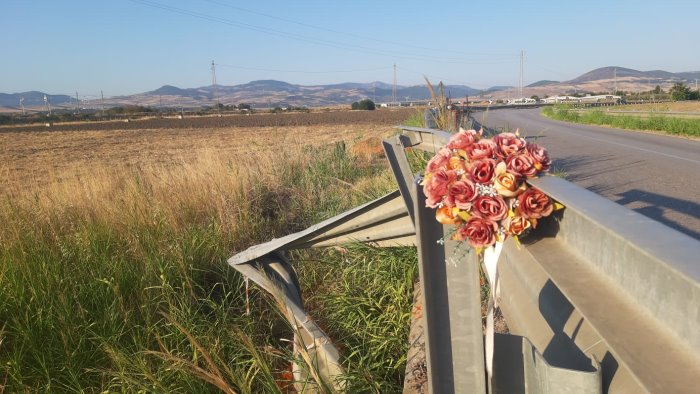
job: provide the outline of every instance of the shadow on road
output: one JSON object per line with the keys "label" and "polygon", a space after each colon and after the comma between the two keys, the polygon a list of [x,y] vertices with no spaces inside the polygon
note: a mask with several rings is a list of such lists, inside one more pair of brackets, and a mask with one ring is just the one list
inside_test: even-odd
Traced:
{"label": "shadow on road", "polygon": [[591,179],[603,174],[626,170],[637,166],[644,163],[641,160],[613,165],[610,164],[620,160],[614,155],[602,155],[597,157],[585,156],[574,156],[560,159],[556,159],[552,162],[554,168],[562,170],[567,173],[566,178],[569,181],[575,183]]}
{"label": "shadow on road", "polygon": [[621,171],[627,174],[634,173],[629,170],[643,163],[639,161],[620,163],[615,155],[601,155],[596,157],[584,156],[575,156],[554,160],[553,167],[555,172],[562,172],[567,180],[605,197],[617,203],[697,239],[700,239],[700,233],[695,229],[687,227],[668,217],[668,212],[674,212],[695,220],[700,219],[700,204],[692,201],[641,190],[636,188],[625,190],[625,188],[636,186],[641,180],[628,176],[622,184],[619,180],[601,183],[599,175]]}
{"label": "shadow on road", "polygon": [[676,222],[669,219],[664,216],[664,209],[678,212],[695,219],[700,219],[700,204],[688,200],[680,199],[659,194],[644,191],[636,189],[634,189],[621,193],[617,194],[620,198],[614,202],[622,205],[626,205],[635,202],[643,202],[650,205],[633,209],[633,210],[697,239],[700,239],[700,233],[694,230],[687,228]]}

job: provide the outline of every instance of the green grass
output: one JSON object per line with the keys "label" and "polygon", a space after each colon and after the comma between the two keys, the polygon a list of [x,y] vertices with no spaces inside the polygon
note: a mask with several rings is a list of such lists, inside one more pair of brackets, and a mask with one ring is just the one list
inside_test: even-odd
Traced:
{"label": "green grass", "polygon": [[424,118],[424,110],[422,109],[416,109],[412,115],[401,124],[401,125],[405,126],[414,127],[425,127]]}
{"label": "green grass", "polygon": [[382,393],[401,392],[406,363],[407,341],[411,315],[413,286],[418,274],[416,248],[398,248],[382,249],[364,245],[350,245],[344,250],[331,249],[304,253],[304,260],[299,269],[303,292],[307,295],[307,307],[316,311],[314,316],[330,337],[341,346],[341,352],[345,357],[346,376],[341,377],[347,382],[347,392],[357,393],[366,392]]}
{"label": "green grass", "polygon": [[[244,182],[229,163],[200,183],[188,178],[181,182],[168,170],[151,177],[135,171],[112,181],[120,186],[99,199],[93,190],[74,189],[64,205],[56,195],[36,193],[23,197],[0,195],[0,370],[0,391],[19,392],[216,392],[220,389],[243,392],[280,392],[277,383],[292,359],[288,340],[293,334],[268,295],[254,286],[250,292],[251,315],[247,315],[244,279],[224,263],[235,251],[300,229],[380,195],[394,187],[389,173],[383,167],[364,163],[350,155],[342,143],[329,148],[306,148],[297,153],[282,153],[274,163],[262,160],[259,167],[251,170],[259,182]],[[341,347],[348,373],[346,379],[355,392],[389,392],[399,390],[403,378],[411,288],[416,273],[414,250],[376,250],[366,247],[352,247],[344,254],[331,250],[295,255],[310,313],[321,321]],[[187,173],[194,178],[213,169],[209,166]],[[324,264],[307,256],[321,256]]]}
{"label": "green grass", "polygon": [[700,119],[688,119],[669,116],[656,115],[652,115],[648,117],[643,117],[628,115],[611,115],[595,110],[580,112],[571,110],[564,107],[545,107],[542,111],[542,115],[553,119],[585,124],[602,125],[625,129],[638,130],[656,131],[674,135],[700,137]]}

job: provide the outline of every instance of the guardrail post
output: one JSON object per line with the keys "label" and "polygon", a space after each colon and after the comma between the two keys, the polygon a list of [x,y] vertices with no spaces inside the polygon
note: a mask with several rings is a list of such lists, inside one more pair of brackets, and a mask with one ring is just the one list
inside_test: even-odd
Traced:
{"label": "guardrail post", "polygon": [[414,201],[416,196],[412,187],[411,187],[414,177],[405,153],[405,147],[410,145],[410,140],[404,136],[397,136],[389,140],[382,141],[383,146],[385,153],[395,177],[401,194],[403,198],[409,215],[415,224]]}
{"label": "guardrail post", "polygon": [[417,243],[418,243],[419,271],[423,301],[426,358],[429,392],[434,393],[486,393],[486,384],[480,300],[480,287],[476,252],[469,253],[462,243],[450,240],[445,227],[435,220],[434,211],[425,207],[422,187],[414,181]]}

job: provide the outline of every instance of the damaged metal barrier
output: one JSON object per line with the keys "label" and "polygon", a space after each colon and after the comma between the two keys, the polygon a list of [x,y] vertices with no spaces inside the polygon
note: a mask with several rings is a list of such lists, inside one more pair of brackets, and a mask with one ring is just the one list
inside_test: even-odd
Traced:
{"label": "damaged metal barrier", "polygon": [[[529,182],[567,207],[557,217],[541,221],[538,231],[517,245],[511,240],[505,242],[499,261],[501,307],[512,335],[498,334],[495,338],[494,371],[491,383],[486,378],[481,320],[479,270],[475,254],[446,236],[446,229],[434,220],[434,211],[425,208],[424,197],[406,156],[406,148],[435,152],[449,141],[449,132],[401,126],[401,135],[382,142],[399,190],[303,230],[250,248],[228,259],[231,266],[275,296],[295,332],[295,352],[308,364],[306,368],[295,368],[296,389],[309,392],[342,391],[345,387],[336,379],[342,372],[342,360],[337,350],[304,309],[296,274],[284,254],[286,250],[337,245],[353,242],[370,242],[382,247],[417,245],[423,310],[428,389],[432,393],[585,393],[696,392],[700,371],[700,242],[559,178],[547,176]],[[310,380],[328,383],[328,387],[302,383]]]}

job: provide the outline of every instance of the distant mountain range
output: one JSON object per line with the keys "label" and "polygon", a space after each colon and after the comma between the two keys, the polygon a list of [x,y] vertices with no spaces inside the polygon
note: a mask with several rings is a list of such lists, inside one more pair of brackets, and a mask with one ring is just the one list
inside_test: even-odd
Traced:
{"label": "distant mountain range", "polygon": [[[149,106],[178,106],[195,107],[211,105],[217,101],[225,105],[247,103],[265,107],[282,105],[307,106],[325,106],[345,104],[367,98],[377,102],[392,102],[392,85],[383,82],[361,83],[343,83],[337,84],[305,86],[274,80],[259,80],[235,86],[207,86],[195,88],[182,88],[166,85],[152,91],[126,96],[104,98],[105,106],[128,105],[126,104]],[[44,107],[43,92],[27,92],[26,93],[0,94],[0,107],[9,107],[18,108],[20,98],[24,96],[24,106]],[[396,93],[397,101],[430,99],[430,93],[424,84],[414,86],[397,86]],[[478,95],[480,90],[461,85],[446,85],[444,94],[457,98]],[[66,95],[49,95],[49,101],[54,107],[76,105],[75,99]],[[92,106],[103,104],[101,100],[93,100]]]}
{"label": "distant mountain range", "polygon": [[[104,98],[104,106],[128,105],[201,107],[218,102],[225,104],[249,103],[260,107],[292,105],[297,106],[325,106],[345,104],[367,98],[379,103],[392,101],[393,85],[381,82],[361,83],[347,83],[305,86],[274,80],[260,80],[234,86],[207,86],[195,88],[182,88],[166,85],[152,91],[126,96]],[[565,94],[575,92],[592,92],[611,91],[616,85],[618,90],[633,91],[651,90],[656,84],[666,89],[676,82],[683,82],[692,86],[700,76],[700,71],[675,73],[660,70],[642,71],[620,67],[609,66],[593,70],[569,81],[541,80],[523,88],[523,96]],[[483,95],[491,98],[512,97],[519,93],[516,88],[509,86],[495,86],[485,90],[476,89],[463,85],[445,85],[445,94],[455,99],[471,96]],[[20,98],[24,98],[23,103],[25,107],[44,107],[44,92],[33,91],[13,94],[0,93],[0,107],[20,109]],[[431,98],[426,85],[396,86],[396,98],[401,101],[424,100]],[[53,107],[68,107],[77,105],[75,99],[67,95],[45,95]],[[87,103],[83,102],[81,106],[99,107],[103,101]]]}
{"label": "distant mountain range", "polygon": [[[583,74],[576,78],[566,81],[541,80],[526,86],[523,90],[523,96],[537,95],[541,97],[546,95],[584,93],[610,92],[616,88],[620,91],[633,92],[648,91],[659,85],[662,89],[667,90],[675,83],[682,82],[694,88],[696,80],[700,80],[700,71],[674,73],[662,70],[642,71],[621,67],[609,66],[596,69]],[[511,89],[497,92],[494,96],[498,98],[508,96],[512,97],[516,92]]]}
{"label": "distant mountain range", "polygon": [[[167,85],[155,90],[132,96],[143,101],[151,101],[155,98],[172,103],[174,99],[190,102],[202,102],[206,105],[210,105],[215,100],[223,104],[253,103],[263,106],[290,105],[301,106],[322,106],[342,104],[346,104],[363,99],[368,98],[376,102],[387,102],[392,101],[392,85],[383,82],[363,83],[342,83],[338,84],[305,86],[274,80],[259,80],[240,85],[230,86],[209,86],[197,88],[183,89]],[[425,100],[431,98],[428,89],[423,85],[415,86],[397,86],[396,93],[397,100],[403,101],[412,100]],[[452,97],[461,97],[479,94],[479,90],[464,85],[447,85],[444,92]]]}
{"label": "distant mountain range", "polygon": [[37,91],[31,91],[29,92],[9,94],[4,93],[0,93],[0,106],[10,107],[12,106],[21,107],[20,99],[23,98],[23,103],[25,107],[38,106],[44,106],[44,98],[46,95],[48,102],[52,103],[61,104],[71,101],[71,97],[66,95],[51,95]]}
{"label": "distant mountain range", "polygon": [[694,83],[695,78],[700,78],[700,71],[690,72],[673,73],[661,70],[643,71],[620,67],[614,67],[610,66],[593,70],[567,82],[576,84],[602,80],[618,78],[623,79],[628,78],[656,80],[661,82],[672,81],[690,83]]}

